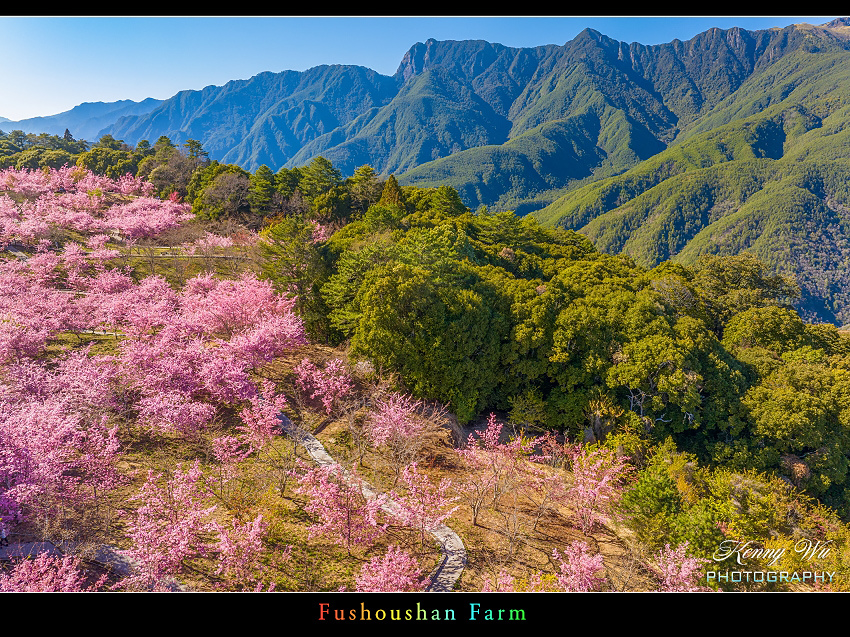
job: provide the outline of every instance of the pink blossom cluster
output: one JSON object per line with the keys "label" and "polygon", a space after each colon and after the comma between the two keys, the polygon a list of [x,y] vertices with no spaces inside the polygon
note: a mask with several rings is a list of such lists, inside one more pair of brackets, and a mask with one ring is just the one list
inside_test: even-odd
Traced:
{"label": "pink blossom cluster", "polygon": [[153,193],[154,186],[145,180],[128,174],[116,180],[94,173],[83,167],[65,165],[61,168],[27,169],[15,169],[11,168],[0,170],[0,189],[19,193],[30,196],[52,192],[85,193],[98,190],[102,192],[118,192],[125,195],[140,194],[147,196]]}
{"label": "pink blossom cluster", "polygon": [[601,554],[590,555],[588,544],[578,541],[572,543],[565,548],[562,556],[555,548],[552,556],[558,561],[559,571],[557,579],[559,589],[568,592],[587,592],[599,589],[604,583],[605,579],[596,575],[603,567],[603,558]]}
{"label": "pink blossom cluster", "polygon": [[536,439],[535,445],[541,453],[533,455],[530,459],[536,462],[548,464],[554,467],[560,467],[564,461],[568,459],[573,448],[566,439],[560,443],[553,432],[549,431],[542,436]]}
{"label": "pink blossom cluster", "polygon": [[[101,182],[83,177],[61,187],[66,192],[38,194],[37,175],[12,175],[8,171],[2,176],[38,199],[19,203],[7,196],[0,196],[0,242],[26,226],[30,212],[42,223],[31,234],[43,250],[48,226],[63,221],[90,234],[85,247],[69,241],[61,253],[41,251],[25,260],[10,258],[0,261],[0,516],[55,522],[61,511],[96,509],[104,493],[124,482],[116,467],[121,455],[116,423],[124,420],[169,431],[194,432],[211,421],[223,404],[242,408],[241,441],[217,440],[216,455],[226,463],[267,443],[277,425],[276,416],[287,404],[268,382],[259,387],[251,376],[252,369],[305,342],[303,324],[293,311],[294,300],[277,296],[271,285],[251,275],[224,281],[207,274],[190,280],[182,290],[174,290],[162,277],[149,277],[137,283],[126,271],[104,267],[116,252],[106,247],[113,229],[131,238],[166,227],[157,221],[155,207],[184,210],[179,204],[141,199],[102,210]],[[123,585],[132,588],[161,589],[194,557],[209,555],[219,558],[219,574],[229,581],[243,578],[254,566],[267,524],[260,518],[244,523],[214,523],[208,493],[196,466],[169,477],[149,475],[127,527],[134,545],[130,555],[140,567]],[[17,590],[48,590],[52,576],[58,588],[73,590],[79,584],[68,565],[32,560],[20,563],[3,583]],[[89,348],[46,353],[59,333],[114,332],[120,353],[113,356],[93,356]],[[118,188],[130,193],[138,184],[127,179]],[[148,216],[146,225],[132,219],[136,215]]]}
{"label": "pink blossom cluster", "polygon": [[78,311],[71,296],[56,288],[61,260],[57,255],[46,253],[34,256],[25,262],[14,260],[0,261],[0,364],[17,361],[38,355],[52,336],[61,331],[74,331],[82,328],[86,319]]}
{"label": "pink blossom cluster", "polygon": [[9,574],[0,573],[0,592],[90,592],[98,590],[105,583],[107,576],[103,576],[90,586],[86,586],[87,578],[81,567],[81,559],[72,556],[56,557],[45,552],[32,559],[25,559],[17,561]]}
{"label": "pink blossom cluster", "polygon": [[443,478],[438,485],[434,485],[427,475],[420,473],[415,462],[402,470],[402,483],[405,489],[401,495],[393,494],[393,499],[399,506],[397,517],[401,524],[419,529],[424,539],[424,532],[438,527],[456,511],[458,507],[451,505],[459,498],[447,495],[452,483],[450,479]]}
{"label": "pink blossom cluster", "polygon": [[557,564],[559,571],[553,579],[551,575],[546,576],[538,571],[532,574],[522,582],[502,569],[494,583],[489,577],[484,577],[483,592],[552,592],[556,591],[569,592],[587,592],[600,590],[606,584],[606,579],[597,575],[604,567],[602,554],[591,555],[587,543],[577,541],[567,546],[562,555],[554,548],[552,556]]}
{"label": "pink blossom cluster", "polygon": [[[43,253],[24,261],[12,259],[0,263],[0,465],[0,513],[33,515],[58,499],[76,503],[112,487],[117,479],[114,466],[120,452],[112,423],[117,414],[130,414],[141,424],[162,430],[195,432],[213,419],[220,404],[250,404],[244,415],[246,443],[257,449],[271,434],[275,416],[286,402],[267,388],[259,390],[250,375],[252,368],[305,341],[302,323],[292,311],[292,301],[278,297],[269,285],[248,275],[236,281],[220,281],[208,276],[192,280],[182,292],[175,292],[162,278],[150,277],[137,284],[120,270],[83,271],[73,248],[62,255]],[[49,366],[38,360],[48,342],[60,332],[101,328],[124,332],[118,357],[92,357],[87,350],[55,356]],[[95,237],[92,245],[102,244],[103,239]],[[77,289],[59,289],[72,283]]]}
{"label": "pink blossom cluster", "polygon": [[140,197],[126,203],[110,206],[103,211],[102,217],[92,224],[93,229],[106,232],[115,231],[128,240],[136,240],[156,236],[193,218],[189,205],[150,197]]}
{"label": "pink blossom cluster", "polygon": [[209,232],[206,232],[205,236],[195,241],[193,245],[203,251],[210,251],[219,248],[223,249],[232,247],[234,244],[234,240],[230,237],[217,235]]}
{"label": "pink blossom cluster", "polygon": [[242,439],[244,444],[252,451],[258,451],[268,444],[280,427],[279,415],[288,406],[284,394],[277,394],[273,383],[267,380],[262,383],[260,394],[250,399],[250,405],[241,412],[240,417],[245,426],[237,427],[243,434]]}
{"label": "pink blossom cluster", "polygon": [[353,388],[353,383],[350,375],[343,361],[338,358],[327,363],[324,369],[319,368],[307,358],[294,368],[296,383],[301,391],[309,394],[311,399],[320,399],[326,411],[330,415],[340,399],[350,394]]}
{"label": "pink blossom cluster", "polygon": [[[91,320],[109,321],[135,335],[122,343],[119,357],[93,357],[86,349],[54,358],[51,367],[33,359],[51,333],[32,330],[40,340],[25,347],[4,342],[4,380],[0,385],[0,515],[38,516],[56,501],[83,504],[119,483],[115,465],[121,453],[114,426],[109,425],[115,413],[135,413],[140,423],[166,430],[195,431],[213,419],[218,403],[250,402],[243,415],[245,439],[250,448],[259,448],[271,436],[277,415],[286,401],[266,386],[259,393],[248,373],[254,361],[304,338],[298,320],[292,316],[291,330],[266,334],[271,343],[260,344],[264,327],[253,324],[250,317],[261,321],[264,315],[254,303],[247,315],[218,313],[215,320],[203,320],[204,312],[154,279],[138,286],[111,271],[91,280],[90,294],[79,298],[81,308],[91,307]],[[32,269],[26,283],[45,292],[51,269],[38,266],[38,256],[24,264]],[[64,317],[70,295],[59,294],[55,302],[66,309],[53,315],[52,331],[68,327]],[[37,295],[28,306],[32,316],[15,307],[19,320],[38,319]],[[110,293],[123,297],[128,303],[85,305],[100,295],[107,301]],[[272,300],[275,311],[288,306]],[[221,287],[215,284],[206,287],[209,294]],[[59,259],[56,255],[43,255],[47,261]],[[0,299],[10,303],[11,292]]]}
{"label": "pink blossom cluster", "polygon": [[117,428],[110,426],[108,413],[116,406],[114,387],[115,370],[107,359],[88,356],[85,351],[66,356],[54,369],[49,370],[40,363],[24,361],[6,366],[9,380],[0,386],[0,516],[41,517],[58,501],[82,505],[96,501],[99,494],[116,486],[122,480],[114,464],[120,456]]}
{"label": "pink blossom cluster", "polygon": [[[9,170],[0,171],[0,188],[30,197],[20,202],[5,194],[0,197],[0,245],[16,242],[34,244],[48,236],[53,226],[85,233],[97,232],[117,234],[130,241],[153,236],[192,218],[188,205],[151,197],[153,187],[147,182],[128,175],[116,181],[92,173],[81,168],[63,169],[49,171]],[[127,202],[109,205],[104,196],[109,192],[140,195]]]}
{"label": "pink blossom cluster", "polygon": [[493,505],[497,503],[502,493],[511,490],[526,479],[522,460],[531,454],[536,441],[517,436],[506,443],[500,443],[502,425],[496,421],[495,415],[490,413],[486,430],[480,434],[470,433],[467,440],[466,448],[459,451],[459,455],[473,471],[470,477],[460,488],[473,512],[473,521],[477,524],[477,514],[488,499],[492,499]]}
{"label": "pink blossom cluster", "polygon": [[[140,502],[127,525],[133,547],[126,552],[135,565],[134,571],[115,586],[131,590],[168,590],[174,585],[173,578],[182,572],[186,561],[194,558],[215,555],[219,561],[217,573],[242,581],[257,567],[257,559],[263,548],[262,541],[268,526],[260,516],[242,526],[233,520],[230,528],[210,519],[217,506],[208,506],[209,493],[204,485],[199,463],[195,461],[187,470],[179,466],[168,479],[149,470],[147,480],[133,500]],[[217,535],[217,541],[212,542],[208,539],[211,534]]]}
{"label": "pink blossom cluster", "polygon": [[570,453],[573,477],[573,483],[566,495],[567,499],[575,508],[581,530],[585,533],[590,533],[596,524],[603,521],[605,515],[622,494],[624,480],[631,470],[625,459],[616,455],[612,450],[600,448],[590,451],[584,445],[576,445]]}
{"label": "pink blossom cluster", "polygon": [[314,222],[314,226],[311,239],[312,239],[312,243],[317,244],[327,241],[334,233],[334,229],[330,226],[322,224],[318,222]]}
{"label": "pink blossom cluster", "polygon": [[497,422],[495,414],[491,413],[488,419],[487,427],[483,433],[472,432],[468,435],[466,445],[462,455],[470,459],[478,457],[490,457],[489,462],[495,457],[500,457],[514,463],[521,458],[530,456],[534,447],[537,443],[537,439],[527,439],[520,436],[512,438],[506,443],[500,442],[503,425]]}
{"label": "pink blossom cluster", "polygon": [[128,173],[116,180],[116,190],[124,195],[139,195],[147,197],[152,196],[155,190],[155,186],[151,182],[147,181],[140,177],[135,177]]}
{"label": "pink blossom cluster", "polygon": [[90,356],[87,349],[57,356],[48,364],[38,359],[49,340],[64,331],[80,331],[91,327],[91,316],[71,291],[62,290],[63,278],[80,265],[71,254],[39,253],[23,262],[13,258],[0,263],[0,404],[0,514],[14,514],[25,517],[42,515],[52,503],[59,501],[82,506],[119,482],[115,462],[119,456],[119,447],[110,418],[121,407],[116,393],[119,371],[112,358]]}
{"label": "pink blossom cluster", "polygon": [[494,582],[488,575],[483,578],[482,592],[516,592],[518,589],[518,583],[516,578],[505,570],[501,570],[498,576]]}
{"label": "pink blossom cluster", "polygon": [[371,414],[368,423],[369,434],[373,444],[378,447],[385,445],[393,446],[402,442],[418,436],[424,430],[425,424],[423,420],[417,417],[417,410],[422,406],[422,402],[400,393],[393,393],[384,400],[378,400],[375,409]]}
{"label": "pink blossom cluster", "polygon": [[410,592],[423,590],[424,586],[422,571],[416,559],[407,552],[395,545],[391,545],[383,556],[374,557],[362,567],[360,574],[355,577],[356,590],[360,592]]}
{"label": "pink blossom cluster", "polygon": [[299,461],[299,465],[303,473],[297,476],[299,483],[295,493],[307,496],[306,511],[317,518],[317,522],[308,528],[311,536],[320,535],[330,536],[339,539],[350,555],[353,547],[360,545],[370,545],[382,534],[386,531],[387,525],[379,520],[383,502],[380,498],[366,499],[362,491],[362,480],[357,476],[355,471],[346,472],[338,465],[319,466],[307,469],[305,465]]}
{"label": "pink blossom cluster", "polygon": [[[259,515],[253,520],[240,525],[234,518],[230,529],[214,521],[213,526],[218,534],[218,541],[215,548],[219,553],[217,574],[222,574],[234,580],[241,581],[248,579],[251,573],[257,566],[257,558],[263,550],[263,540],[267,533],[269,524]],[[289,546],[283,557],[285,560],[291,550]]]}
{"label": "pink blossom cluster", "polygon": [[0,245],[15,242],[33,244],[49,235],[52,227],[59,227],[83,233],[114,233],[128,240],[135,240],[155,236],[192,218],[188,205],[147,197],[138,197],[127,203],[106,205],[102,196],[77,193],[57,195],[49,192],[33,202],[16,203],[6,195],[0,196]]}
{"label": "pink blossom cluster", "polygon": [[707,587],[698,584],[704,566],[708,560],[687,556],[688,543],[687,541],[672,549],[669,543],[655,556],[654,569],[660,574],[660,583],[659,590],[667,592],[694,592],[712,590]]}
{"label": "pink blossom cluster", "polygon": [[[293,312],[293,300],[277,296],[270,285],[247,274],[237,280],[219,280],[209,275],[202,275],[189,281],[179,293],[167,292],[165,282],[152,280],[149,287],[162,292],[153,294],[142,285],[130,290],[137,296],[134,302],[120,305],[134,309],[134,313],[122,315],[119,307],[110,315],[131,337],[121,343],[123,369],[129,383],[139,394],[140,421],[160,429],[175,429],[186,432],[198,430],[213,417],[216,404],[237,404],[254,399],[259,392],[250,375],[251,369],[280,355],[287,349],[305,342],[303,323]],[[107,303],[100,303],[101,308],[112,307]],[[259,407],[253,407],[253,413],[257,415]]]}
{"label": "pink blossom cluster", "polygon": [[[0,263],[0,364],[17,363],[40,356],[49,340],[61,332],[93,330],[121,332],[128,337],[120,342],[121,354],[116,363],[125,387],[136,392],[139,421],[163,430],[197,431],[215,415],[217,404],[238,404],[258,397],[258,390],[250,375],[250,370],[305,342],[303,323],[293,310],[294,300],[277,295],[270,284],[247,274],[236,280],[221,280],[207,274],[192,279],[177,293],[162,277],[149,277],[138,283],[121,270],[87,267],[78,247],[72,245],[61,255],[50,253],[38,254],[25,261],[10,259]],[[92,238],[92,246],[103,245],[103,236]]]}
{"label": "pink blossom cluster", "polygon": [[9,195],[3,194],[0,198],[0,249],[16,240],[26,244],[34,243],[48,235],[50,228],[46,220],[34,214],[34,205],[28,202],[18,205]]}

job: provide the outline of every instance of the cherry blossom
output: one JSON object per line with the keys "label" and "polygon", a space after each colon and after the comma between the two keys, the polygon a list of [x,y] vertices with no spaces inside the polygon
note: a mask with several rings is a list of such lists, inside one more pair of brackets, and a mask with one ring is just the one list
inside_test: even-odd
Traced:
{"label": "cherry blossom", "polygon": [[373,557],[368,563],[363,566],[360,573],[355,579],[357,592],[407,592],[423,590],[424,586],[422,571],[414,557],[396,545],[391,545],[384,556]]}

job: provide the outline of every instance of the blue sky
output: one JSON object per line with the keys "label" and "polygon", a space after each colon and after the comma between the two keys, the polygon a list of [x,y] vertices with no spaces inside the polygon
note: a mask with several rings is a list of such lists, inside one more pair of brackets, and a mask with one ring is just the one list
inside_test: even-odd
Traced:
{"label": "blue sky", "polygon": [[687,39],[712,27],[729,28],[736,26],[756,30],[803,22],[819,25],[836,17],[586,17],[203,17],[0,17],[3,89],[0,93],[0,116],[14,120],[63,112],[82,102],[153,98],[166,99],[181,90],[223,84],[232,79],[245,79],[264,71],[303,70],[321,64],[358,64],[388,75],[394,74],[404,53],[414,44],[432,38],[439,40],[482,39],[517,47],[566,43],[587,26],[618,40],[651,44]]}

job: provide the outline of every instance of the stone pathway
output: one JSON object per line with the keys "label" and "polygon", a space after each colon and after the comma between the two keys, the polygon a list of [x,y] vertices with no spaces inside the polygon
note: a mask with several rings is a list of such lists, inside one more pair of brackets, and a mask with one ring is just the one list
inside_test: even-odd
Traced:
{"label": "stone pathway", "polygon": [[[466,551],[462,541],[458,535],[446,525],[442,524],[427,530],[440,544],[443,555],[442,561],[431,575],[431,583],[426,592],[450,592],[462,573],[467,561]],[[316,438],[308,433],[297,430],[285,415],[279,414],[284,432],[295,438],[297,443],[303,445],[312,458],[319,464],[323,466],[339,465]],[[368,499],[376,499],[379,494],[366,483],[361,482],[362,494]],[[398,512],[399,506],[395,501],[388,501],[381,507],[391,515]],[[351,480],[351,474],[340,466],[341,471],[347,480]]]}

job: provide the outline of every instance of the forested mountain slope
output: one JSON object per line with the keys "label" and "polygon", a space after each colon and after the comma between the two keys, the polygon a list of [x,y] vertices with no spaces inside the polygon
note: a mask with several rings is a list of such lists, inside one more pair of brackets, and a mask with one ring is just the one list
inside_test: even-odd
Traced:
{"label": "forested mountain slope", "polygon": [[[818,59],[815,65],[835,66],[835,59],[825,63],[819,58],[847,53],[843,22],[826,28],[804,25],[754,32],[738,29],[712,29],[688,41],[651,46],[618,42],[589,29],[542,61],[526,87],[507,111],[513,125],[508,143],[495,148],[477,148],[420,167],[401,176],[400,182],[426,186],[447,182],[460,191],[469,205],[487,204],[498,209],[534,210],[588,181],[618,174],[664,149],[666,145],[759,112],[785,98],[811,72],[797,55],[792,63],[780,64],[789,55],[806,53]],[[573,125],[574,132],[557,140],[543,124],[556,122]],[[510,142],[524,134],[529,135],[520,148]],[[509,183],[500,173],[511,171]]]}
{"label": "forested mountain slope", "polygon": [[362,67],[333,65],[316,67],[303,72],[262,73],[247,80],[234,80],[220,87],[209,86],[200,91],[182,91],[146,116],[122,120],[106,131],[133,144],[142,139],[152,140],[164,135],[179,143],[192,139],[200,140],[212,157],[253,170],[263,163],[278,169],[306,143],[351,121],[374,107],[386,104],[397,93],[396,80]]}
{"label": "forested mountain slope", "polygon": [[[448,183],[460,191],[467,205],[527,211],[542,207],[570,188],[598,178],[616,175],[661,151],[679,136],[693,134],[759,111],[758,106],[727,103],[748,79],[762,74],[793,51],[845,49],[843,29],[801,26],[759,31],[712,29],[687,41],[649,46],[619,42],[589,28],[563,45],[517,48],[481,41],[435,41],[415,44],[405,55],[393,78],[356,66],[323,66],[301,72],[263,73],[250,79],[178,94],[147,115],[127,118],[105,131],[130,143],[166,135],[179,142],[197,138],[214,158],[254,170],[264,163],[273,168],[301,166],[321,154],[346,174],[367,163],[382,174],[401,173],[400,183],[423,186]],[[714,111],[723,102],[726,110]]]}
{"label": "forested mountain slope", "polygon": [[625,253],[650,267],[670,258],[690,264],[701,254],[735,254],[750,250],[778,271],[794,275],[802,288],[801,311],[810,317],[844,324],[850,317],[846,297],[848,180],[850,165],[846,153],[850,112],[848,96],[850,53],[841,46],[812,46],[789,53],[765,71],[748,79],[739,89],[698,120],[694,121],[668,149],[621,175],[589,184],[572,192],[534,214],[540,221],[582,231],[603,251]]}

